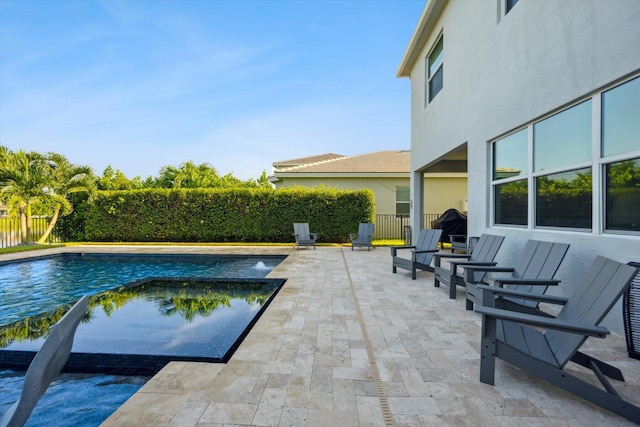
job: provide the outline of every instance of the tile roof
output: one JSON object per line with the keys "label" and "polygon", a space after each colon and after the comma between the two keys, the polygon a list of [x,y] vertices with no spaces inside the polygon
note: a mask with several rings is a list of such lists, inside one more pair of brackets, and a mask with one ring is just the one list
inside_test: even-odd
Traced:
{"label": "tile roof", "polygon": [[313,156],[281,161],[273,162],[272,165],[277,169],[288,167],[292,167],[329,160],[346,157],[346,156],[338,154],[330,153],[318,155]]}
{"label": "tile roof", "polygon": [[297,166],[281,168],[276,168],[275,173],[384,173],[410,173],[410,150],[395,150],[393,151],[382,151],[352,156],[345,156],[304,164]]}

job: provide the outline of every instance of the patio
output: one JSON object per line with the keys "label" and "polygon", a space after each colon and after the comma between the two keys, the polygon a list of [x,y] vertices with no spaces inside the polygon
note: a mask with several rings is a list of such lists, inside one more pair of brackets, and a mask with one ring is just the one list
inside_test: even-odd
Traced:
{"label": "patio", "polygon": [[[480,316],[465,310],[461,289],[457,300],[451,300],[446,289],[434,289],[432,273],[418,272],[418,280],[412,281],[407,271],[391,274],[391,259],[388,247],[370,251],[351,251],[350,247],[319,247],[315,250],[294,250],[289,247],[192,247],[92,246],[62,248],[51,251],[96,251],[282,254],[290,255],[269,276],[289,279],[227,365],[175,362],[169,364],[105,422],[102,426],[201,426],[234,425],[286,426],[495,425],[566,425],[571,426],[634,425],[628,421],[501,362],[497,362],[496,387],[479,383]],[[610,335],[606,340],[588,339],[582,350],[621,368],[627,382],[613,384],[624,398],[640,405],[640,364],[627,356],[624,336]],[[22,257],[24,253],[0,257]]]}

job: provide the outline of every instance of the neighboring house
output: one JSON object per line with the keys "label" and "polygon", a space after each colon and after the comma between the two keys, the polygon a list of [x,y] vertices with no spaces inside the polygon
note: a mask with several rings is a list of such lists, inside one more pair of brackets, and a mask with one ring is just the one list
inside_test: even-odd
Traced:
{"label": "neighboring house", "polygon": [[[410,212],[410,150],[396,150],[394,151],[383,151],[351,156],[328,154],[273,163],[275,173],[269,180],[278,188],[295,186],[314,187],[322,185],[339,189],[371,189],[375,197],[377,215],[401,215],[408,216]],[[440,214],[450,208],[466,210],[466,190],[467,186],[466,171],[449,171],[444,173],[436,172],[425,174],[424,178],[426,185],[433,189],[433,196],[423,201],[423,211],[428,214]]]}
{"label": "neighboring house", "polygon": [[[529,0],[459,1],[429,0],[401,61],[397,76],[411,79],[411,167],[412,227],[421,227],[423,200],[433,198],[428,184],[423,185],[422,175],[435,169],[447,170],[461,160],[468,166],[469,234],[476,235],[487,232],[507,236],[496,260],[512,264],[528,238],[571,243],[570,248],[557,277],[573,285],[598,253],[623,262],[640,261],[640,0],[533,1]],[[561,286],[551,292],[566,294],[572,291],[571,286]],[[621,322],[615,322],[615,330],[621,331]],[[622,319],[614,310],[612,316]]]}

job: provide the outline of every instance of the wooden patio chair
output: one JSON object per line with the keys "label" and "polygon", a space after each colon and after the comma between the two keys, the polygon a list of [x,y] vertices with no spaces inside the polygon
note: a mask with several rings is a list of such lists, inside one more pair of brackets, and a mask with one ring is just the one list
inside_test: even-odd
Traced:
{"label": "wooden patio chair", "polygon": [[304,246],[305,247],[313,246],[314,251],[316,247],[317,233],[311,233],[309,230],[309,223],[294,223],[293,225],[294,229],[295,241],[296,242],[295,247],[299,248]]}
{"label": "wooden patio chair", "polygon": [[[418,238],[415,245],[407,246],[397,246],[391,247],[392,263],[392,272],[396,273],[398,268],[410,270],[412,275],[412,279],[416,280],[416,273],[418,269],[425,271],[434,271],[430,264],[434,254],[438,251],[437,247],[442,233],[442,229],[422,229],[419,234]],[[405,258],[398,256],[398,250],[411,250],[411,259]]]}
{"label": "wooden patio chair", "polygon": [[[603,338],[611,332],[599,324],[616,302],[637,273],[635,268],[598,255],[571,297],[565,299],[565,304],[556,318],[482,306],[476,306],[476,312],[482,314],[480,381],[494,386],[496,357],[599,406],[637,423],[640,423],[640,407],[622,399],[607,379],[598,360],[577,358],[577,363],[590,369],[603,387],[597,386],[576,376],[564,368],[569,361],[574,360],[586,338],[591,336]],[[555,299],[545,295],[530,295],[530,298],[543,302],[556,303]]]}
{"label": "wooden patio chair", "polygon": [[[552,279],[557,271],[569,248],[569,244],[532,240],[528,240],[520,254],[520,263],[515,267],[489,266],[474,266],[464,267],[464,272],[466,291],[466,310],[473,310],[474,303],[489,306],[489,299],[497,299],[492,291],[496,287],[504,288],[523,293],[544,294],[550,285],[558,285],[561,281]],[[501,294],[494,303],[495,307],[508,309],[535,314],[539,314],[538,302],[529,299]],[[493,278],[493,287],[476,279],[476,272],[493,273],[512,273],[509,277]],[[484,299],[488,301],[483,304]]]}
{"label": "wooden patio chair", "polygon": [[70,354],[76,330],[78,325],[88,309],[88,297],[84,296],[54,325],[42,346],[30,364],[25,376],[23,388],[20,399],[9,408],[0,421],[0,427],[24,426],[34,408],[53,380],[63,368]]}
{"label": "wooden patio chair", "polygon": [[[504,236],[486,234],[482,234],[475,245],[472,254],[456,254],[440,253],[434,255],[434,286],[437,287],[442,283],[449,287],[451,300],[456,298],[456,286],[465,286],[465,281],[461,272],[458,271],[458,266],[468,266],[472,265],[485,266],[495,266],[497,263],[493,261],[504,239]],[[475,281],[482,282],[485,272],[476,272],[474,278]],[[440,265],[443,258],[450,259],[450,263],[449,268],[445,268]]]}
{"label": "wooden patio chair", "polygon": [[375,227],[374,223],[360,223],[359,225],[358,232],[356,233],[349,234],[349,238],[351,242],[352,246],[352,251],[354,247],[367,247],[368,251],[373,248],[373,244],[372,244]]}

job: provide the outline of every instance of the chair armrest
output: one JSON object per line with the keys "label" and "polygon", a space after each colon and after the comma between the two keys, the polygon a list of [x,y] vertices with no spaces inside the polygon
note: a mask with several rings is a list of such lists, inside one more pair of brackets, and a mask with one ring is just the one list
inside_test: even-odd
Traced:
{"label": "chair armrest", "polygon": [[444,258],[452,258],[465,259],[469,259],[471,255],[469,254],[460,254],[442,253],[438,253],[433,256],[439,258],[437,259]]}
{"label": "chair armrest", "polygon": [[515,285],[524,284],[533,285],[554,286],[559,285],[561,281],[557,279],[538,279],[516,278],[496,278],[494,280],[495,286],[501,287],[505,284],[517,284]]}
{"label": "chair armrest", "polygon": [[432,249],[428,250],[412,250],[412,252],[417,254],[420,253],[434,253],[440,251],[437,249]]}
{"label": "chair armrest", "polygon": [[350,233],[349,236],[350,240],[353,240],[357,238],[358,234],[356,233]]}
{"label": "chair armrest", "polygon": [[492,272],[512,272],[516,269],[512,267],[504,267],[496,266],[494,262],[490,265],[485,265],[478,263],[469,262],[466,266],[460,266],[463,268],[477,271]]}
{"label": "chair armrest", "polygon": [[557,330],[587,336],[592,336],[601,338],[605,338],[610,332],[607,328],[595,325],[568,322],[554,318],[546,317],[487,307],[479,306],[474,310],[484,316],[534,326]]}
{"label": "chair armrest", "polygon": [[[494,266],[498,263],[494,262],[485,262],[463,261],[453,261],[451,262],[450,263],[450,270],[453,274],[457,271],[457,267],[461,266],[459,267],[465,268],[465,266]],[[471,283],[476,283],[473,279]],[[473,275],[470,275],[471,280],[473,277]]]}
{"label": "chair armrest", "polygon": [[494,266],[498,263],[494,262],[485,262],[465,261],[453,261],[449,264],[459,266],[463,268],[467,268],[477,266],[479,267],[484,266]]}
{"label": "chair armrest", "polygon": [[311,237],[315,240],[317,240],[317,233],[309,233]]}
{"label": "chair armrest", "polygon": [[397,250],[406,249],[413,249],[416,247],[414,246],[392,246],[391,248],[390,246],[392,256],[396,256],[397,252]]}
{"label": "chair armrest", "polygon": [[474,276],[476,272],[481,271],[486,273],[489,272],[506,272],[504,273],[513,272],[516,268],[508,267],[497,267],[494,262],[493,265],[486,265],[478,264],[468,263],[465,265],[460,265],[464,270],[464,281],[472,284],[481,283],[475,280]]}
{"label": "chair armrest", "polygon": [[477,284],[475,285],[479,290],[488,291],[498,296],[509,296],[553,304],[564,305],[569,299],[565,297],[540,294],[533,294],[529,292],[497,287],[484,284]]}

